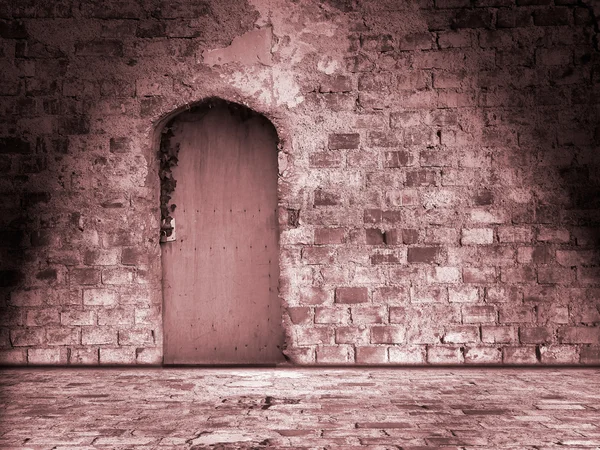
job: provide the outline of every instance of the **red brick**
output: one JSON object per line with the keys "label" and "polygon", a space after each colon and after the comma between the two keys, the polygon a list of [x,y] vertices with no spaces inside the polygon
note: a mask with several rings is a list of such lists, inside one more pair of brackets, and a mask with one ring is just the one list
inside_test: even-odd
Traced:
{"label": "red brick", "polygon": [[302,254],[302,259],[305,263],[310,265],[319,264],[333,264],[335,260],[334,254],[334,250],[332,248],[324,247],[307,247],[302,249],[301,256]]}
{"label": "red brick", "polygon": [[335,302],[338,303],[352,304],[368,302],[368,292],[367,288],[353,287],[340,287],[335,289]]}
{"label": "red brick", "polygon": [[534,24],[538,26],[555,26],[568,25],[571,12],[570,8],[563,7],[557,7],[550,9],[541,9],[533,11],[533,16]]}
{"label": "red brick", "polygon": [[373,296],[373,302],[388,305],[400,305],[409,303],[410,297],[409,290],[407,286],[391,286],[385,287],[378,288],[374,291]]}
{"label": "red brick", "polygon": [[485,298],[486,302],[493,303],[517,303],[521,302],[523,298],[523,294],[519,287],[513,286],[492,286],[487,288],[486,289]]}
{"label": "red brick", "polygon": [[138,364],[157,365],[161,365],[163,361],[162,349],[154,347],[155,348],[136,348],[136,363]]}
{"label": "red brick", "polygon": [[296,299],[298,304],[303,306],[320,305],[334,302],[333,301],[333,291],[334,290],[320,287],[308,286],[300,286],[296,294]]}
{"label": "red brick", "polygon": [[314,192],[314,201],[313,205],[316,207],[321,206],[335,206],[341,204],[341,198],[340,194],[333,192],[326,192],[319,189]]}
{"label": "red brick", "polygon": [[115,304],[117,300],[117,294],[113,291],[106,289],[86,289],[83,293],[83,304],[93,306],[110,306]]}
{"label": "red brick", "polygon": [[505,347],[502,349],[503,353],[503,361],[505,364],[526,365],[537,364],[538,362],[536,354],[536,349],[533,345],[529,347]]}
{"label": "red brick", "polygon": [[339,75],[330,76],[323,78],[320,87],[320,92],[331,93],[349,92],[353,90],[353,83],[351,78],[347,76]]}
{"label": "red brick", "polygon": [[104,250],[92,250],[85,252],[84,257],[84,263],[87,265],[117,265],[120,260],[120,249],[116,249]]}
{"label": "red brick", "polygon": [[531,263],[540,264],[546,264],[552,262],[554,259],[554,252],[551,248],[544,246],[537,246],[535,247],[519,247],[517,254],[517,262],[525,264]]}

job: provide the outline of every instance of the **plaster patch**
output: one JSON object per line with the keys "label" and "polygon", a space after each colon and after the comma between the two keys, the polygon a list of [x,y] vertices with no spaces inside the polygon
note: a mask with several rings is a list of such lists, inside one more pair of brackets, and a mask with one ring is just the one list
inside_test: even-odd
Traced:
{"label": "plaster patch", "polygon": [[304,101],[304,97],[300,93],[300,88],[295,79],[292,71],[276,68],[264,69],[246,70],[243,72],[237,72],[231,75],[231,84],[240,90],[245,94],[256,98],[261,102],[270,105],[282,106],[283,105],[292,108],[297,106]]}
{"label": "plaster patch", "polygon": [[317,68],[319,71],[329,75],[333,74],[337,70],[339,66],[339,62],[331,57],[329,56],[325,56],[318,61]]}
{"label": "plaster patch", "polygon": [[272,40],[272,30],[269,26],[261,29],[250,31],[242,35],[235,38],[229,46],[221,49],[208,50],[203,53],[204,64],[209,66],[224,65],[235,62],[244,65],[252,65],[258,63],[268,66],[272,65],[272,56],[271,52]]}

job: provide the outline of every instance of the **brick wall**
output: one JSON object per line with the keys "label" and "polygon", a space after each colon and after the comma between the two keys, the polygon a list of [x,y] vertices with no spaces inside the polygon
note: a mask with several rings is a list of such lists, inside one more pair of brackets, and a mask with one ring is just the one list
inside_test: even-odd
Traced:
{"label": "brick wall", "polygon": [[0,0],[0,306],[0,361],[5,364],[157,364],[162,358],[159,170],[157,156],[162,125],[189,104],[214,96],[248,105],[272,120],[282,138],[280,158],[281,293],[289,359],[300,364],[600,364],[600,229],[599,176],[600,58],[598,50],[598,5],[578,0],[378,0],[230,1],[170,0],[82,1]]}

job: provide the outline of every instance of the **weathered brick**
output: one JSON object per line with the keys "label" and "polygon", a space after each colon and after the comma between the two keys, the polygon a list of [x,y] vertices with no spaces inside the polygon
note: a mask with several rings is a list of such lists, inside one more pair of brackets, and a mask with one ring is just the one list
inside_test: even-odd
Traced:
{"label": "weathered brick", "polygon": [[467,229],[462,228],[461,244],[466,245],[473,245],[492,244],[494,240],[493,230],[485,228]]}
{"label": "weathered brick", "polygon": [[336,346],[323,346],[317,347],[316,354],[316,359],[317,363],[330,364],[346,364],[354,362],[354,351],[352,347],[347,345],[340,345]]}
{"label": "weathered brick", "polygon": [[378,346],[356,346],[355,350],[356,354],[356,363],[359,364],[371,365],[386,364],[388,361],[387,348]]}
{"label": "weathered brick", "polygon": [[460,282],[462,278],[460,269],[455,267],[449,267],[435,266],[430,269],[427,274],[427,281],[430,283],[450,283],[454,284]]}
{"label": "weathered brick", "polygon": [[46,341],[47,345],[59,345],[63,346],[68,345],[78,345],[80,340],[79,336],[80,332],[79,328],[56,327],[46,328]]}
{"label": "weathered brick", "polygon": [[117,296],[116,292],[106,289],[87,289],[83,291],[83,304],[87,306],[109,306],[114,305],[117,301]]}
{"label": "weathered brick", "polygon": [[406,365],[420,365],[426,363],[426,346],[414,345],[401,345],[397,346],[393,346],[389,347],[389,362],[393,364]]}
{"label": "weathered brick", "polygon": [[346,229],[342,228],[317,228],[314,232],[314,238],[315,244],[319,245],[328,244],[340,244],[344,243],[346,236]]}
{"label": "weathered brick", "polygon": [[322,327],[306,328],[294,327],[294,340],[297,346],[314,345],[329,344],[333,342],[333,329],[329,327]]}
{"label": "weathered brick", "polygon": [[600,346],[586,346],[581,348],[580,361],[583,364],[593,364],[597,365],[600,364]]}
{"label": "weathered brick", "polygon": [[112,345],[117,345],[117,330],[113,328],[109,327],[82,327],[81,332],[81,343],[84,345],[103,345],[107,344]]}
{"label": "weathered brick", "polygon": [[329,149],[355,149],[359,147],[360,141],[360,135],[357,133],[353,133],[349,134],[330,134],[328,138],[328,145]]}
{"label": "weathered brick", "polygon": [[117,365],[130,364],[136,364],[136,353],[134,347],[126,347],[124,348],[100,348],[99,353],[99,360],[100,364],[113,364]]}
{"label": "weathered brick", "polygon": [[407,171],[406,176],[406,186],[411,187],[416,187],[433,186],[436,184],[437,176],[437,172],[431,170],[423,169],[419,169],[421,170]]}
{"label": "weathered brick", "polygon": [[531,306],[527,306],[510,304],[508,305],[503,305],[499,307],[499,323],[529,323],[533,322],[534,318],[533,308]]}
{"label": "weathered brick", "polygon": [[103,57],[119,57],[123,56],[123,42],[115,39],[98,39],[84,42],[79,42],[75,44],[75,53],[80,56]]}
{"label": "weathered brick", "polygon": [[519,327],[519,334],[521,343],[528,344],[537,344],[548,343],[552,342],[553,338],[553,329],[546,327]]}
{"label": "weathered brick", "polygon": [[410,288],[411,303],[443,303],[447,302],[447,290],[445,287],[433,286],[415,286]]}
{"label": "weathered brick", "polygon": [[122,285],[131,284],[134,278],[135,270],[131,268],[113,268],[102,270],[102,283],[110,285]]}
{"label": "weathered brick", "polygon": [[314,320],[316,324],[338,324],[347,323],[349,318],[347,308],[337,307],[316,307]]}
{"label": "weathered brick", "polygon": [[534,24],[540,26],[555,26],[568,25],[571,12],[569,8],[558,7],[550,9],[541,9],[533,11],[533,16]]}
{"label": "weathered brick", "polygon": [[82,311],[71,308],[70,310],[64,311],[60,313],[60,321],[61,325],[68,326],[77,326],[96,325],[96,311]]}
{"label": "weathered brick", "polygon": [[452,327],[447,328],[443,338],[443,342],[449,344],[473,343],[479,341],[479,328],[475,326],[456,326]]}
{"label": "weathered brick", "polygon": [[569,345],[542,345],[539,350],[540,354],[540,359],[542,364],[577,364],[580,358],[579,354],[579,350],[577,346]]}
{"label": "weathered brick", "polygon": [[369,301],[368,294],[368,289],[359,287],[338,287],[335,291],[335,302],[338,303],[352,304],[368,302]]}
{"label": "weathered brick", "polygon": [[502,352],[500,348],[494,347],[489,347],[478,346],[474,347],[466,347],[464,353],[464,359],[465,363],[478,364],[498,364],[502,362]]}
{"label": "weathered brick", "polygon": [[564,327],[559,327],[557,331],[558,337],[558,342],[562,344],[583,344],[600,345],[600,328],[596,327],[572,326],[566,326]]}
{"label": "weathered brick", "polygon": [[70,355],[70,364],[77,365],[97,365],[99,361],[99,353],[98,348],[90,347],[84,348],[71,348]]}
{"label": "weathered brick", "polygon": [[371,343],[376,344],[399,344],[405,342],[406,330],[404,327],[394,326],[376,326],[371,328]]}
{"label": "weathered brick", "polygon": [[118,332],[118,342],[120,346],[141,346],[150,345],[154,344],[154,331],[149,329],[143,328],[129,328],[127,329],[120,329]]}
{"label": "weathered brick", "polygon": [[463,279],[464,283],[482,284],[495,282],[496,278],[496,272],[494,268],[487,268],[465,267],[463,270]]}
{"label": "weathered brick", "polygon": [[440,257],[441,249],[438,247],[409,247],[408,252],[407,259],[409,263],[435,263],[440,261]]}
{"label": "weathered brick", "polygon": [[462,286],[457,287],[452,287],[448,289],[448,295],[450,303],[473,303],[479,301],[479,291],[476,287]]}
{"label": "weathered brick", "polygon": [[11,342],[14,347],[27,346],[38,346],[44,343],[45,339],[45,329],[42,327],[31,327],[27,328],[18,328],[10,330],[10,338]]}
{"label": "weathered brick", "polygon": [[0,365],[23,365],[27,363],[27,353],[26,349],[0,349]]}
{"label": "weathered brick", "polygon": [[360,306],[353,306],[350,308],[350,312],[353,324],[361,325],[372,324],[379,324],[387,322],[388,314],[387,309],[383,306],[358,305]]}
{"label": "weathered brick", "polygon": [[427,346],[427,362],[431,364],[460,364],[464,362],[464,356],[462,347],[448,346]]}
{"label": "weathered brick", "polygon": [[503,357],[503,362],[506,364],[524,365],[528,365],[537,364],[538,362],[536,354],[536,348],[533,346],[524,346],[522,347],[505,347],[502,349]]}
{"label": "weathered brick", "polygon": [[109,249],[107,250],[92,250],[85,252],[84,257],[84,263],[87,265],[99,265],[103,266],[108,265],[116,265],[119,263],[121,255],[121,249]]}
{"label": "weathered brick", "polygon": [[60,348],[53,348],[49,349],[41,348],[29,348],[27,352],[28,363],[32,365],[48,365],[67,364],[67,354],[66,349]]}
{"label": "weathered brick", "polygon": [[54,308],[44,308],[42,309],[31,309],[26,312],[26,320],[25,325],[33,327],[38,326],[55,325],[60,323],[59,315],[59,311]]}
{"label": "weathered brick", "polygon": [[75,268],[69,271],[69,281],[71,285],[95,285],[100,283],[100,276],[101,272],[99,270],[90,268]]}
{"label": "weathered brick", "polygon": [[481,328],[482,342],[487,343],[517,343],[517,328],[509,326],[482,326]]}
{"label": "weathered brick", "polygon": [[463,323],[467,324],[472,323],[491,323],[496,322],[497,318],[497,314],[495,306],[485,305],[466,305],[462,307],[462,319]]}
{"label": "weathered brick", "polygon": [[335,333],[335,340],[336,344],[354,344],[358,345],[363,344],[369,344],[369,329],[364,326],[344,326],[336,328]]}

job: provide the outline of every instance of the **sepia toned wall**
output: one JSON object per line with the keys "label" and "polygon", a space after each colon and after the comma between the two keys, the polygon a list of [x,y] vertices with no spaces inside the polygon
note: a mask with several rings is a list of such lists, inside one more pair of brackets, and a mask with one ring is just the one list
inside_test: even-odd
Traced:
{"label": "sepia toned wall", "polygon": [[280,290],[288,360],[301,364],[600,364],[600,63],[597,3],[579,0],[241,0],[0,1],[0,345],[1,364],[161,364],[162,354],[159,145],[162,127],[179,112],[212,96],[243,104],[269,118],[279,133]]}

